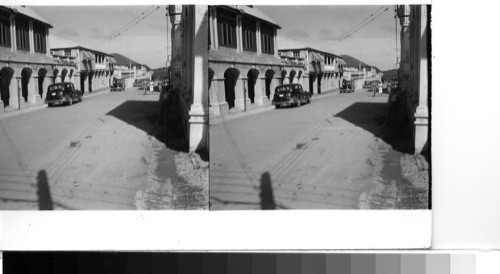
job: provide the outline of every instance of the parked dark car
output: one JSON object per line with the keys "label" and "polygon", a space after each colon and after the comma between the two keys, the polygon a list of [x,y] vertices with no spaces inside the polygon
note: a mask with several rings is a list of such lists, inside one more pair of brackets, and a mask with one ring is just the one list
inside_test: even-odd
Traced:
{"label": "parked dark car", "polygon": [[48,105],[50,107],[54,105],[65,104],[72,105],[75,101],[81,102],[83,93],[79,90],[75,90],[73,83],[67,82],[62,83],[58,83],[49,85],[47,89],[47,93],[45,101]]}
{"label": "parked dark car", "polygon": [[121,91],[125,90],[125,81],[124,79],[120,79],[114,78],[113,81],[111,88],[111,91],[115,91],[117,90]]}
{"label": "parked dark car", "polygon": [[275,105],[276,109],[282,106],[288,106],[293,105],[297,107],[304,103],[310,103],[310,93],[303,90],[302,85],[298,84],[287,84],[281,85],[276,87],[273,100],[272,101],[272,105]]}

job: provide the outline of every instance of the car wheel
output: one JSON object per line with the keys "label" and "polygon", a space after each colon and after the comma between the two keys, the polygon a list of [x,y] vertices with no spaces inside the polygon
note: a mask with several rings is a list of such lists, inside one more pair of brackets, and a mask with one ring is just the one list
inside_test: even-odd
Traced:
{"label": "car wheel", "polygon": [[309,105],[311,102],[310,97],[308,97],[307,102]]}
{"label": "car wheel", "polygon": [[48,103],[48,107],[52,107],[53,105],[53,103]]}
{"label": "car wheel", "polygon": [[277,104],[276,106],[275,104],[275,108],[278,109],[280,108],[280,105]]}

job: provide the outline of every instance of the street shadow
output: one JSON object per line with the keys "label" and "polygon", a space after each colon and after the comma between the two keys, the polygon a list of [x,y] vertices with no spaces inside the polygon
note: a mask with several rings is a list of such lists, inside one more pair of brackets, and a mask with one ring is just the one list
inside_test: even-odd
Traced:
{"label": "street shadow", "polygon": [[[392,111],[387,103],[363,102],[356,102],[333,116],[339,117],[371,133],[375,136],[381,139],[395,150],[404,153],[412,153],[411,136],[408,128],[404,122],[388,123],[387,118]],[[402,115],[406,115],[403,112]]]}
{"label": "street shadow", "polygon": [[38,200],[39,210],[53,210],[54,206],[51,195],[48,181],[48,177],[46,171],[42,170],[38,172],[37,181],[37,190]]}
{"label": "street shadow", "polygon": [[180,117],[175,105],[165,101],[166,100],[154,101],[139,101],[131,100],[123,103],[106,114],[112,116],[121,120],[128,124],[133,126],[145,132],[159,141],[163,143],[171,150],[187,152],[188,149],[180,121]]}
{"label": "street shadow", "polygon": [[271,177],[269,173],[267,172],[266,172],[261,175],[260,184],[260,189],[261,209],[264,210],[275,210],[276,206],[273,193]]}

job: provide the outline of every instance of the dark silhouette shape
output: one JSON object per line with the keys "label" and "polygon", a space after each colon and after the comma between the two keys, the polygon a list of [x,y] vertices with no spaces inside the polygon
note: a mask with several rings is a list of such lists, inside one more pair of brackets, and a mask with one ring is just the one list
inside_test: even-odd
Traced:
{"label": "dark silhouette shape", "polygon": [[269,173],[267,172],[266,172],[262,174],[260,181],[261,182],[260,187],[261,209],[264,210],[274,210],[276,209],[276,205],[274,199],[272,187],[271,177]]}
{"label": "dark silhouette shape", "polygon": [[38,172],[37,181],[37,185],[38,189],[37,191],[39,207],[39,210],[53,210],[53,202],[51,197],[50,190],[48,183],[48,178],[46,173],[45,170],[42,170]]}

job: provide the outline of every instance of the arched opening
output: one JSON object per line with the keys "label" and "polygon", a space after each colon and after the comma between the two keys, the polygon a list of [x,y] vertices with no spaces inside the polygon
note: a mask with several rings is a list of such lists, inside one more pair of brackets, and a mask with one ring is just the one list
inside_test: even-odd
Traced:
{"label": "arched opening", "polygon": [[321,89],[322,82],[324,74],[323,73],[319,73],[321,74],[318,74],[317,89],[318,87],[318,94],[321,94],[322,90]]}
{"label": "arched opening", "polygon": [[21,92],[25,102],[29,101],[28,100],[28,85],[32,74],[32,70],[33,69],[25,67],[21,72]]}
{"label": "arched opening", "polygon": [[230,68],[225,71],[224,75],[225,95],[227,104],[228,102],[229,109],[234,108],[235,104],[235,88],[237,80],[240,74],[239,70],[235,68]]}
{"label": "arched opening", "polygon": [[61,72],[61,82],[65,82],[65,79],[68,73],[68,70],[67,69],[63,69]]}
{"label": "arched opening", "polygon": [[260,72],[256,69],[250,69],[248,72],[247,76],[248,78],[248,96],[252,104],[253,102],[254,104],[255,94],[255,84],[258,78]]}
{"label": "arched opening", "polygon": [[90,93],[93,91],[92,85],[93,75],[94,77],[94,72],[92,71],[88,73],[88,89]]}
{"label": "arched opening", "polygon": [[294,70],[293,69],[290,73],[289,78],[290,83],[293,83],[293,79],[295,78],[297,72]]}
{"label": "arched opening", "polygon": [[271,89],[271,83],[275,73],[275,71],[271,69],[270,69],[265,72],[265,85],[266,95],[268,99],[270,99]]}
{"label": "arched opening", "polygon": [[47,70],[44,68],[40,68],[38,72],[38,89],[40,97],[43,99],[43,95],[44,89],[43,85],[45,77],[47,73]]}
{"label": "arched opening", "polygon": [[3,67],[0,71],[0,89],[1,99],[4,104],[4,107],[9,106],[10,92],[10,88],[9,88],[11,80],[14,74],[14,70],[10,67]]}
{"label": "arched opening", "polygon": [[286,70],[282,70],[281,75],[281,83],[282,85],[285,84],[285,80],[286,78],[287,72]]}
{"label": "arched opening", "polygon": [[88,76],[88,73],[84,71],[83,70],[80,74],[80,87],[83,94],[85,91],[85,82]]}
{"label": "arched opening", "polygon": [[54,69],[53,74],[53,83],[56,83],[56,80],[59,73],[59,70],[58,69]]}
{"label": "arched opening", "polygon": [[310,73],[309,76],[309,91],[312,96],[313,94],[314,86],[314,82],[316,79],[316,74],[314,73]]}

